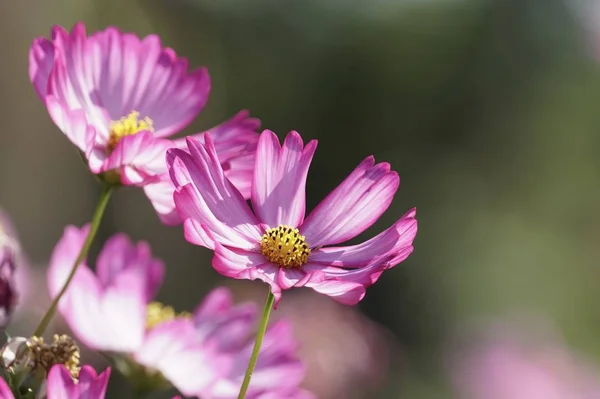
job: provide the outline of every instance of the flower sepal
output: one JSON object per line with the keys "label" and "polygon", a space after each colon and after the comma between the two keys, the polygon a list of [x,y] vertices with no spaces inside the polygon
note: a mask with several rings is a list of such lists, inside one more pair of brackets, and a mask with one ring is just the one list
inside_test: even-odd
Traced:
{"label": "flower sepal", "polygon": [[118,188],[123,186],[121,180],[121,176],[118,170],[109,170],[103,173],[95,174],[99,181],[105,184],[114,188]]}
{"label": "flower sepal", "polygon": [[173,386],[159,371],[150,369],[139,364],[129,356],[123,356],[115,355],[110,357],[113,361],[114,366],[122,375],[126,377],[129,383],[133,388],[135,392],[142,393],[146,396],[152,393],[165,391],[173,388]]}

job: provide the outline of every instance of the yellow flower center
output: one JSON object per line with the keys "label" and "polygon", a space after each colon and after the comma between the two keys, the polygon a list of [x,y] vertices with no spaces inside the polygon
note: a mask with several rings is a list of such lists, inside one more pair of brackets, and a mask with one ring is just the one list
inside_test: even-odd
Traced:
{"label": "yellow flower center", "polygon": [[53,365],[60,364],[65,365],[70,372],[74,380],[77,380],[80,368],[79,366],[80,356],[79,349],[73,338],[67,335],[53,335],[53,343],[45,343],[43,338],[35,336],[28,340],[27,345],[27,367],[33,371],[42,371],[47,374]]}
{"label": "yellow flower center", "polygon": [[177,313],[173,307],[167,306],[159,302],[154,301],[147,305],[146,322],[146,327],[148,330],[164,322],[168,321],[173,320],[179,317],[185,317],[183,318],[191,317],[191,314],[188,312],[181,312]]}
{"label": "yellow flower center", "polygon": [[120,119],[120,120],[111,122],[109,137],[107,145],[107,152],[111,152],[114,150],[121,139],[126,136],[134,135],[141,131],[146,130],[153,132],[153,121],[148,117],[139,120],[140,114],[136,111],[132,111],[129,115]]}
{"label": "yellow flower center", "polygon": [[300,267],[305,264],[311,251],[303,236],[299,233],[298,229],[285,225],[281,225],[275,228],[272,228],[266,231],[261,240],[261,253],[271,262],[277,264],[281,267],[288,268]]}

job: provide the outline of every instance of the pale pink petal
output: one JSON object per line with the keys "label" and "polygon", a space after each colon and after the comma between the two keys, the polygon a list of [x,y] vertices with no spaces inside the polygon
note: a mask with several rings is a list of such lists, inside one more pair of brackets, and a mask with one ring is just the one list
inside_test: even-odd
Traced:
{"label": "pale pink petal", "polygon": [[[217,155],[226,176],[242,194],[246,198],[250,198],[250,190],[254,171],[256,150],[259,136],[256,131],[260,125],[259,119],[249,117],[248,111],[243,110],[227,121],[205,132],[196,134],[189,136],[204,142],[204,133],[209,133],[213,141]],[[185,138],[173,140],[175,147],[182,149],[187,150]]]}
{"label": "pale pink petal", "polygon": [[[268,394],[279,394],[272,398],[286,398],[289,391],[298,388],[305,374],[304,365],[294,356],[298,345],[293,338],[292,326],[284,321],[277,321],[267,329],[246,398],[259,399]],[[231,399],[236,397],[243,379],[248,361],[253,348],[253,342],[250,342],[237,353],[235,357],[233,367],[226,379],[221,379],[211,391],[210,398]]]}
{"label": "pale pink petal", "polygon": [[108,156],[98,172],[105,172],[111,170],[119,170],[121,173],[121,182],[125,185],[142,185],[148,182],[157,181],[160,175],[166,172],[165,154],[169,144],[168,140],[157,139],[151,131],[142,131],[136,134],[123,137],[112,152]]}
{"label": "pale pink petal", "polygon": [[102,399],[105,397],[109,379],[111,372],[111,368],[106,368],[103,372],[98,375],[92,367],[85,365],[81,368],[79,375],[78,389],[80,395],[80,399]]}
{"label": "pale pink petal", "polygon": [[413,251],[412,245],[409,245],[387,255],[387,256],[375,258],[370,264],[359,268],[350,269],[346,269],[334,266],[326,266],[312,263],[302,266],[308,272],[316,270],[321,272],[325,275],[325,279],[320,283],[309,283],[305,286],[332,297],[339,302],[352,305],[362,300],[365,293],[365,289],[372,285],[377,281],[384,271],[391,268],[407,258],[409,254]]}
{"label": "pale pink petal", "polygon": [[245,303],[233,306],[230,292],[225,288],[219,288],[210,293],[203,301],[194,312],[193,317],[194,323],[198,337],[207,343],[211,344],[220,351],[236,351],[238,347],[242,346],[247,343],[250,336],[254,330],[257,310],[255,303]]}
{"label": "pale pink petal", "polygon": [[202,301],[194,311],[194,317],[197,321],[206,320],[213,317],[219,316],[233,307],[233,298],[230,290],[224,287],[220,287],[214,289],[207,294]]}
{"label": "pale pink petal", "polygon": [[138,349],[143,340],[145,329],[145,314],[147,302],[145,300],[145,280],[141,270],[125,270],[111,286],[101,289],[92,272],[86,267],[82,267],[68,289],[65,299],[66,305],[62,311],[64,317],[80,342],[92,349],[101,351],[130,352]]}
{"label": "pale pink petal", "polygon": [[266,130],[260,136],[256,158],[256,165],[252,189],[252,202],[254,210],[262,222],[271,227],[275,227],[279,225],[299,226],[303,221],[305,210],[305,188],[308,171],[317,143],[314,139],[304,147],[302,139],[298,133],[294,131],[288,134],[282,147],[274,132]]}
{"label": "pale pink petal", "polygon": [[[145,328],[145,311],[150,281],[156,274],[153,270],[140,267],[119,268],[119,266],[100,259],[104,285],[85,264],[79,267],[69,287],[59,303],[59,310],[80,341],[91,348],[101,350],[127,351],[137,348],[141,343]],[[55,297],[64,284],[89,230],[88,226],[81,229],[69,226],[53,252],[48,271],[48,284],[51,297]],[[108,251],[115,249],[116,245],[110,245]]]}
{"label": "pale pink petal", "polygon": [[96,131],[93,126],[88,125],[84,111],[80,110],[69,110],[64,103],[52,96],[46,97],[46,105],[51,118],[60,130],[66,135],[69,140],[83,152],[86,156],[92,151],[96,137]]}
{"label": "pale pink petal", "polygon": [[318,269],[307,271],[302,268],[280,268],[279,272],[277,275],[277,283],[283,290],[295,287],[302,287],[308,284],[312,284],[321,282],[325,279],[325,275]]}
{"label": "pale pink petal", "polygon": [[280,268],[268,262],[262,254],[243,250],[225,247],[217,242],[212,262],[213,267],[216,271],[225,276],[237,279],[247,279],[252,280],[259,279],[265,282],[271,286],[271,290],[276,299],[276,304],[281,296],[281,289],[277,281],[277,275]]}
{"label": "pale pink petal", "polygon": [[53,43],[45,38],[36,38],[33,42],[29,52],[29,76],[34,88],[40,99],[44,100],[47,94],[48,81],[53,65],[55,53]]}
{"label": "pale pink petal", "polygon": [[339,302],[346,305],[354,305],[361,301],[366,293],[366,289],[362,284],[350,281],[327,280],[310,286],[315,291],[326,295]]}
{"label": "pale pink petal", "polygon": [[374,165],[374,157],[368,157],[333,191],[312,211],[299,229],[305,237],[311,248],[326,245],[331,245],[349,240],[364,231],[374,223],[388,207],[399,186],[399,178],[397,172],[391,171],[389,163],[381,163]]}
{"label": "pale pink petal", "polygon": [[176,225],[181,223],[181,219],[176,210],[173,197],[175,188],[168,174],[164,174],[157,182],[146,184],[143,187],[144,192],[150,201],[161,221],[163,223],[167,225]]}
{"label": "pale pink petal", "polygon": [[64,230],[63,235],[55,247],[51,256],[47,273],[48,289],[51,297],[56,296],[61,289],[69,274],[80,252],[89,232],[89,225],[79,228],[73,226],[67,226]]}
{"label": "pale pink petal", "polygon": [[[271,325],[265,335],[257,363],[256,370],[253,374],[251,388],[265,392],[281,390],[285,391],[291,388],[298,387],[304,377],[305,369],[302,364],[295,356],[298,345],[294,338],[293,330],[291,324],[283,320],[279,320]],[[248,345],[247,350],[252,348]]]}
{"label": "pale pink petal", "polygon": [[358,245],[337,247],[325,247],[312,251],[309,257],[309,262],[335,266],[354,267],[366,266],[381,257],[386,257],[391,253],[397,252],[412,245],[417,232],[416,209],[413,209],[398,220],[395,224],[378,235]]}
{"label": "pale pink petal", "polygon": [[78,382],[74,382],[68,369],[63,364],[53,365],[48,375],[47,399],[104,399],[110,375],[110,367],[98,376],[92,367],[85,365],[81,368],[78,379]]}
{"label": "pale pink petal", "polygon": [[156,136],[163,137],[176,133],[185,127],[195,118],[206,103],[210,89],[210,80],[207,70],[202,68],[189,72],[187,59],[178,57],[172,49],[162,47],[160,39],[157,35],[150,35],[142,39],[130,33],[122,33],[116,28],[110,27],[105,30],[91,35],[88,40],[99,48],[98,57],[95,63],[96,69],[88,76],[99,92],[99,97],[113,119],[117,120],[135,110],[143,117],[148,117],[153,120]]}
{"label": "pale pink petal", "polygon": [[167,160],[173,182],[176,184],[189,176],[192,184],[177,188],[174,197],[178,212],[182,220],[191,219],[207,226],[215,235],[216,239],[223,240],[223,243],[241,248],[257,248],[262,235],[256,218],[240,193],[226,178],[220,165],[209,135],[205,135],[205,145],[193,139],[188,138],[189,154],[182,150],[172,149],[168,151]]}
{"label": "pale pink petal", "polygon": [[[232,209],[232,213],[227,215],[226,210],[218,198],[209,198],[211,205],[209,206],[203,197],[191,183],[183,187],[177,188],[174,194],[174,200],[178,214],[184,222],[184,231],[186,240],[191,243],[213,249],[215,240],[229,246],[251,250],[258,248],[260,238],[249,238],[246,234],[244,223],[245,214],[234,214],[236,209]],[[202,225],[210,226],[211,234],[210,238],[206,235]],[[213,213],[210,206],[212,206],[225,220],[221,219]],[[225,204],[231,200],[222,199]]]}
{"label": "pale pink petal", "polygon": [[47,390],[49,399],[70,399],[76,397],[76,388],[69,370],[63,364],[57,364],[52,367],[48,375]]}
{"label": "pale pink petal", "polygon": [[122,273],[128,270],[135,269],[140,270],[139,275],[142,276],[146,286],[144,298],[147,303],[154,298],[163,282],[164,274],[164,263],[159,259],[153,257],[150,247],[147,242],[141,241],[134,244],[127,235],[121,233],[114,235],[107,240],[102,250],[98,256],[96,264],[96,272],[100,283],[105,287],[112,285],[121,277]]}
{"label": "pale pink petal", "polygon": [[195,396],[212,385],[219,376],[223,374],[226,363],[222,357],[203,344],[197,335],[192,321],[188,319],[177,319],[161,323],[149,331],[142,347],[134,354],[134,358],[138,363],[159,371],[182,393],[187,396]]}
{"label": "pale pink petal", "polygon": [[101,49],[87,42],[84,24],[80,23],[74,26],[70,34],[61,27],[55,26],[52,31],[52,40],[56,52],[53,66],[48,83],[48,93],[64,104],[71,111],[82,111],[88,123],[96,129],[97,135],[97,143],[105,142],[108,137],[108,129],[111,117],[103,105],[97,88],[88,76],[93,69],[99,70],[94,64],[101,58],[100,53]]}
{"label": "pale pink petal", "polygon": [[0,378],[0,399],[14,399],[14,396],[10,388],[4,379]]}

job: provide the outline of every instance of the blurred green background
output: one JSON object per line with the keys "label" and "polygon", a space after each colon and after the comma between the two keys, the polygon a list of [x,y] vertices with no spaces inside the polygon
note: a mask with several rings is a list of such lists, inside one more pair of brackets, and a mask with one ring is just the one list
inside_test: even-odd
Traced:
{"label": "blurred green background", "polygon": [[[0,67],[0,204],[12,215],[30,259],[42,270],[65,225],[88,222],[99,188],[68,141],[53,124],[30,85],[27,72],[29,45],[35,36],[47,36],[53,23],[69,27],[84,20],[90,32],[112,25],[142,35],[156,33],[179,54],[188,57],[193,67],[208,66],[213,83],[209,104],[186,133],[209,129],[244,107],[280,136],[297,129],[305,139],[320,139],[308,182],[308,208],[312,208],[368,154],[390,162],[401,177],[401,188],[385,216],[360,239],[378,232],[414,205],[418,208],[419,230],[413,255],[371,287],[358,309],[386,329],[393,342],[391,372],[376,390],[360,393],[359,398],[451,398],[445,374],[444,358],[448,340],[458,328],[475,320],[502,318],[522,311],[542,315],[558,325],[568,344],[600,364],[600,244],[600,63],[593,57],[600,44],[588,3],[553,0],[412,0],[143,0],[24,0],[0,2],[0,41],[4,50]],[[152,243],[154,253],[165,260],[169,271],[159,299],[181,309],[191,309],[211,287],[227,282],[210,268],[210,252],[186,243],[180,228],[163,227],[140,190],[124,189],[115,195],[102,228],[102,239],[119,230]],[[28,303],[34,315],[43,313],[47,303]],[[248,290],[259,282],[241,282],[234,287]]]}

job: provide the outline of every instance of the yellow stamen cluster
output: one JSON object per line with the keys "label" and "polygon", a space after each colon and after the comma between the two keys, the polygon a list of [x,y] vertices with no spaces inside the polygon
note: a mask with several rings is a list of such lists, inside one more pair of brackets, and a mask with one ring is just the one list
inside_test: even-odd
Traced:
{"label": "yellow stamen cluster", "polygon": [[163,305],[162,303],[154,301],[147,305],[146,322],[146,328],[150,329],[164,322],[172,320],[179,317],[191,317],[191,314],[187,312],[183,312],[177,313],[173,307]]}
{"label": "yellow stamen cluster", "polygon": [[120,140],[125,136],[134,135],[143,130],[154,131],[153,125],[153,121],[148,117],[139,120],[140,114],[136,111],[132,111],[129,115],[120,119],[120,120],[111,122],[109,137],[107,145],[107,152],[112,152],[116,147]]}
{"label": "yellow stamen cluster", "polygon": [[288,268],[300,267],[305,264],[311,251],[303,236],[299,233],[298,229],[285,225],[281,225],[275,228],[272,228],[266,231],[261,240],[261,253],[271,262],[277,264],[281,267]]}
{"label": "yellow stamen cluster", "polygon": [[79,349],[75,341],[69,335],[54,335],[52,343],[46,343],[42,337],[35,336],[28,340],[27,345],[27,367],[33,371],[40,370],[47,374],[51,367],[57,364],[64,364],[70,372],[74,380],[77,380],[80,368],[80,354]]}

